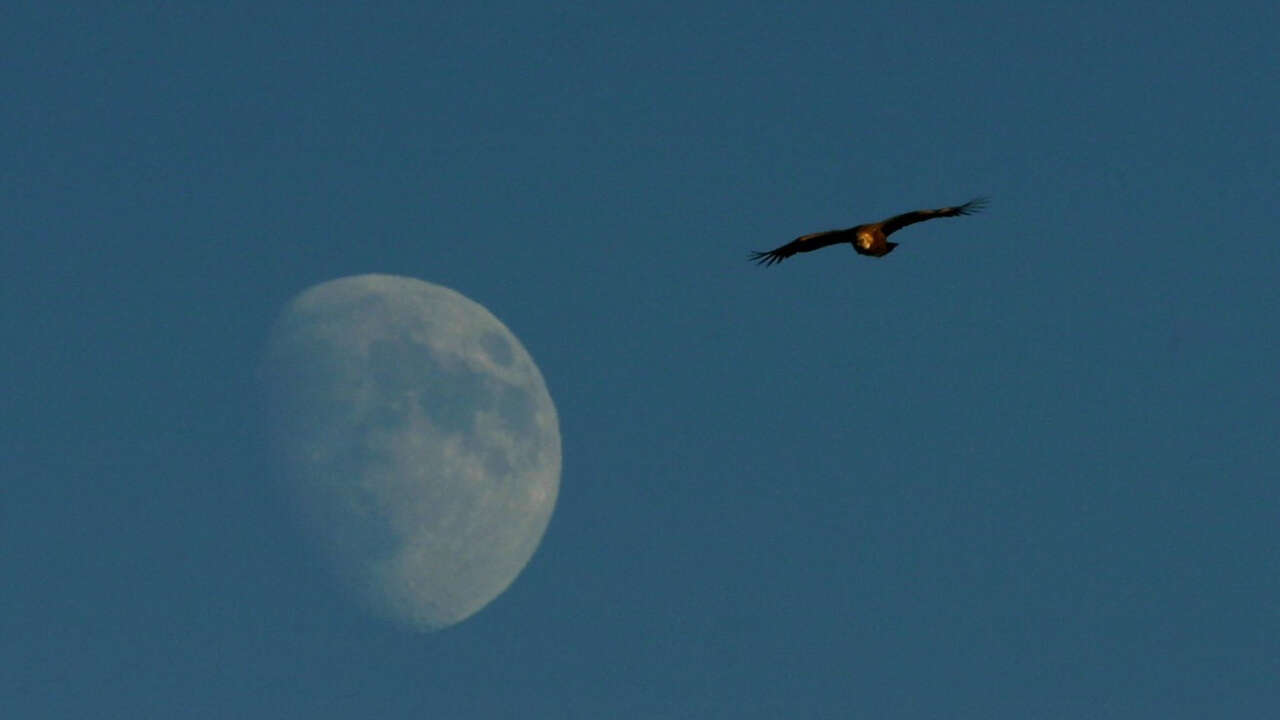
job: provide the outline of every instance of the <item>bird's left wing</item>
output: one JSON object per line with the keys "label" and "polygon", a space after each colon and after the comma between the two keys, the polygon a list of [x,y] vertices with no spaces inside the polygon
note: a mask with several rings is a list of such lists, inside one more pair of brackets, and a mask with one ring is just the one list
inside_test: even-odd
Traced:
{"label": "bird's left wing", "polygon": [[799,252],[807,252],[819,249],[835,244],[848,241],[850,230],[830,230],[801,236],[790,242],[773,250],[765,252],[753,251],[748,259],[762,265],[768,266],[779,262]]}
{"label": "bird's left wing", "polygon": [[984,208],[988,202],[986,198],[979,197],[969,201],[959,206],[914,211],[897,215],[886,220],[881,223],[881,229],[886,236],[906,226],[920,222],[937,218],[969,215],[978,212]]}

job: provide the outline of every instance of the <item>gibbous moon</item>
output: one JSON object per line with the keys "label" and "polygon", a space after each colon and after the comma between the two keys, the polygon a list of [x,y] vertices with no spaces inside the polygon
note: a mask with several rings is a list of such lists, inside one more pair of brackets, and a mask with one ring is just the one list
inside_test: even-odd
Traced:
{"label": "gibbous moon", "polygon": [[431,630],[453,625],[476,613],[506,589],[529,561],[545,532],[557,498],[561,465],[561,447],[556,411],[539,370],[517,338],[485,308],[451,289],[410,278],[385,275],[360,275],[326,282],[307,289],[286,306],[272,331],[263,366],[273,444],[304,529],[343,582],[377,614],[416,629]]}

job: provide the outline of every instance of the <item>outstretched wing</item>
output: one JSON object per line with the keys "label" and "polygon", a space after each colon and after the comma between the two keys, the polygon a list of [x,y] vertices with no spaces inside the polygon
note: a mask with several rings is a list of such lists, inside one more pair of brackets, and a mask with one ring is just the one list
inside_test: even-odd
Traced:
{"label": "outstretched wing", "polygon": [[979,197],[958,206],[935,209],[920,210],[901,214],[887,219],[880,224],[882,232],[887,236],[900,229],[909,225],[937,218],[952,217],[968,215],[978,212],[984,208],[988,202],[987,198]]}
{"label": "outstretched wing", "polygon": [[763,252],[756,251],[752,252],[749,259],[761,265],[768,266],[779,262],[799,252],[808,252],[851,240],[851,229],[831,230],[805,235],[771,251]]}

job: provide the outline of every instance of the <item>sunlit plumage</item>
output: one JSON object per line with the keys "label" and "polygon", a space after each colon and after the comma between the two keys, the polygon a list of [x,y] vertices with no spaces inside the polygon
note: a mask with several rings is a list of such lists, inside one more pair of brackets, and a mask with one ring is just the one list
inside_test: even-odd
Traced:
{"label": "sunlit plumage", "polygon": [[858,254],[881,257],[893,251],[898,243],[888,242],[886,237],[906,226],[932,219],[968,215],[982,210],[987,205],[987,199],[979,197],[958,206],[913,211],[897,215],[879,222],[855,226],[850,228],[820,232],[802,236],[782,246],[768,252],[752,252],[750,259],[765,266],[777,263],[797,253],[808,252],[837,244],[848,242]]}

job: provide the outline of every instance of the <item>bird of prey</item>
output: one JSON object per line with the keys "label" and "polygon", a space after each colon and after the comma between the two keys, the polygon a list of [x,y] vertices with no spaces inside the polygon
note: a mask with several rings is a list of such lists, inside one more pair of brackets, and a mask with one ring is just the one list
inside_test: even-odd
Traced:
{"label": "bird of prey", "polygon": [[980,197],[958,206],[920,210],[900,214],[879,222],[860,225],[845,229],[824,231],[802,236],[771,251],[751,253],[750,259],[759,264],[767,266],[777,263],[797,253],[813,251],[833,245],[848,242],[858,254],[876,257],[882,257],[892,252],[898,243],[886,241],[889,235],[909,225],[937,218],[963,216],[978,212],[986,206],[988,199]]}

